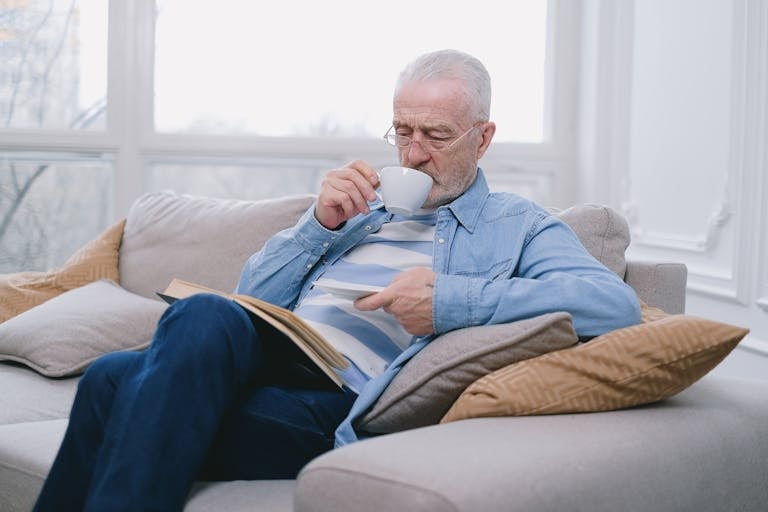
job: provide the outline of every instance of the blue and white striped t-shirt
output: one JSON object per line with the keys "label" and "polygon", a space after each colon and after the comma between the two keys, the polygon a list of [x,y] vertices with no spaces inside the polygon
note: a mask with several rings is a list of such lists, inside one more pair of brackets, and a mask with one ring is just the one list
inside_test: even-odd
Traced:
{"label": "blue and white striped t-shirt", "polygon": [[[347,386],[358,393],[368,380],[381,374],[384,370],[411,342],[413,336],[406,332],[393,316],[380,309],[373,311],[360,311],[355,309],[351,300],[336,297],[315,286],[293,311],[313,326],[338,350],[350,361],[350,367],[339,373]],[[398,273],[416,267],[432,268],[433,252],[433,242],[436,214],[432,213],[410,217],[396,215],[376,232],[368,234],[362,242],[326,270],[322,277],[346,283],[387,286]]]}

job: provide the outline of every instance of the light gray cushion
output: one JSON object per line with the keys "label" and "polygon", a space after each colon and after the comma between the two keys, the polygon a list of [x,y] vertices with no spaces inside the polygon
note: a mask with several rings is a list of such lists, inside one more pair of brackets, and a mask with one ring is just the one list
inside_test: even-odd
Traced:
{"label": "light gray cushion", "polygon": [[295,488],[295,480],[254,480],[246,481],[199,482],[195,484],[183,512],[212,512],[216,511],[237,512],[293,512],[293,492]]}
{"label": "light gray cushion", "polygon": [[167,306],[162,301],[149,299],[130,293],[109,280],[101,280],[66,292],[7,321],[0,325],[0,360],[10,360],[22,363],[46,376],[59,377],[81,373],[94,359],[106,353],[121,350],[136,350],[146,347],[152,338],[157,322]]}
{"label": "light gray cushion", "polygon": [[5,424],[63,418],[68,417],[77,387],[78,377],[53,379],[43,376],[26,366],[11,362],[0,362],[0,420],[0,424]]}
{"label": "light gray cushion", "polygon": [[4,512],[29,512],[33,506],[57,452],[67,426],[67,419],[0,425],[0,509]]}
{"label": "light gray cushion", "polygon": [[257,201],[227,200],[176,194],[171,191],[145,194],[134,202],[127,217],[119,258],[120,284],[128,290],[147,297],[154,297],[155,291],[162,290],[176,277],[224,291],[233,291],[245,261],[264,244],[267,239],[279,230],[292,226],[314,201],[314,195],[304,195]]}
{"label": "light gray cushion", "polygon": [[466,328],[447,333],[435,339],[406,364],[367,414],[363,416],[357,427],[362,430],[374,433],[388,433],[437,423],[467,386],[484,375],[513,363],[574,345],[578,340],[568,313],[558,312],[510,323]]}
{"label": "light gray cushion", "polygon": [[628,225],[624,217],[610,207],[594,204],[579,204],[562,211],[554,209],[549,210],[571,227],[589,253],[604,265],[623,279],[625,274],[626,268],[625,252],[630,242],[630,234]]}
{"label": "light gray cushion", "polygon": [[[66,419],[0,425],[0,512],[27,512],[31,510],[60,445],[67,425]],[[295,480],[263,480],[259,481],[201,482],[194,486],[184,510],[188,512],[223,511],[232,512],[292,512]]]}

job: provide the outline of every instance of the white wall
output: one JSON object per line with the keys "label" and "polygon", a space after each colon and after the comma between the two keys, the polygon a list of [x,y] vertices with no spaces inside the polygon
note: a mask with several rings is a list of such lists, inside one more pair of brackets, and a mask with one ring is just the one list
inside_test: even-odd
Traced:
{"label": "white wall", "polygon": [[717,372],[768,379],[768,204],[768,156],[768,2],[761,0],[584,0],[582,16],[582,62],[579,160],[580,200],[604,202],[624,211],[631,225],[633,241],[629,253],[632,258],[682,261],[689,267],[687,313],[747,327],[751,332]]}

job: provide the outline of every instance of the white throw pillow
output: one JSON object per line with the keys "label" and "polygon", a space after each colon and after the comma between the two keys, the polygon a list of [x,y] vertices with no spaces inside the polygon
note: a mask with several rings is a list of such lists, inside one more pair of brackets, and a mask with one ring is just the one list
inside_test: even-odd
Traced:
{"label": "white throw pillow", "polygon": [[19,362],[46,376],[59,377],[81,374],[89,364],[101,355],[115,351],[136,350],[145,348],[151,342],[157,322],[168,305],[158,300],[149,299],[129,292],[110,280],[100,280],[66,292],[0,324],[0,359]]}

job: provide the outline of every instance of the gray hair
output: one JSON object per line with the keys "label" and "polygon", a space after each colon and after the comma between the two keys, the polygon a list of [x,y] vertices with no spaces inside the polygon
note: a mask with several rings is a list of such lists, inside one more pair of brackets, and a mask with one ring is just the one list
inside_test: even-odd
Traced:
{"label": "gray hair", "polygon": [[401,71],[396,83],[395,90],[395,96],[404,84],[415,81],[426,81],[432,79],[461,79],[465,84],[467,105],[472,113],[478,116],[478,120],[490,120],[491,86],[491,80],[487,70],[480,60],[468,54],[456,50],[446,49],[424,54],[418,57]]}

